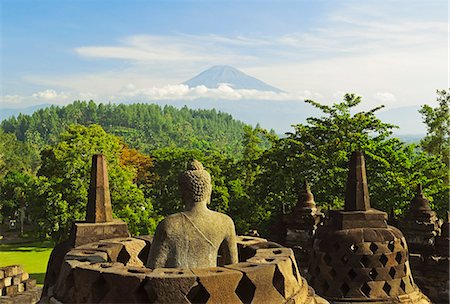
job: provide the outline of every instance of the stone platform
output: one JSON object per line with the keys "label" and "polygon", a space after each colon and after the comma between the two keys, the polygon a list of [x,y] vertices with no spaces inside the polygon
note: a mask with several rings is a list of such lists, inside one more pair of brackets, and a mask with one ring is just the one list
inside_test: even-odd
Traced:
{"label": "stone platform", "polygon": [[150,245],[150,239],[124,238],[109,239],[77,247],[66,254],[56,285],[50,287],[47,298],[41,302],[60,303],[106,303],[251,303],[329,303],[316,295],[308,285],[305,279],[300,276],[292,250],[260,238],[246,237],[238,237],[238,249],[245,258],[240,263],[216,267],[193,269],[165,268],[150,269],[142,266],[147,257],[143,253],[147,252]]}

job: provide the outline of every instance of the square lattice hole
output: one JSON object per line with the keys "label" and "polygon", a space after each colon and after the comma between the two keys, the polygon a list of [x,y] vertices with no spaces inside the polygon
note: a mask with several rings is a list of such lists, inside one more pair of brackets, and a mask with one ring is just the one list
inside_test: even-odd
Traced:
{"label": "square lattice hole", "polygon": [[361,289],[362,293],[367,297],[370,297],[370,293],[371,289],[369,285],[365,282],[362,286]]}
{"label": "square lattice hole", "polygon": [[386,265],[388,261],[388,259],[386,255],[384,254],[383,253],[380,257],[380,261],[383,266],[387,266]]}
{"label": "square lattice hole", "polygon": [[370,259],[366,256],[363,256],[360,261],[360,264],[364,267],[366,268],[369,267],[370,263]]}
{"label": "square lattice hole", "polygon": [[344,297],[346,296],[350,289],[348,285],[345,283],[343,283],[340,287],[340,289]]}
{"label": "square lattice hole", "polygon": [[371,246],[370,244],[369,248],[372,252],[373,253],[375,254],[378,249],[378,247],[375,243],[371,243]]}
{"label": "square lattice hole", "polygon": [[402,260],[402,256],[401,252],[397,252],[396,256],[395,257],[396,262],[399,264],[400,264]]}
{"label": "square lattice hole", "polygon": [[390,251],[393,252],[395,247],[394,241],[390,241],[388,244],[388,246],[387,246]]}
{"label": "square lattice hole", "polygon": [[396,271],[394,267],[391,267],[389,273],[390,276],[393,280],[395,277]]}
{"label": "square lattice hole", "polygon": [[386,281],[384,285],[383,284],[383,289],[388,296],[390,295],[390,292],[392,288],[391,287]]}

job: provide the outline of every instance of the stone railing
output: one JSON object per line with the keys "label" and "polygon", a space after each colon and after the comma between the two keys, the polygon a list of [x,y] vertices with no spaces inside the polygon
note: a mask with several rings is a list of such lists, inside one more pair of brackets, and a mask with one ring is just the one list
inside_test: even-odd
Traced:
{"label": "stone railing", "polygon": [[153,269],[145,268],[142,261],[146,261],[151,242],[150,238],[122,238],[105,240],[77,247],[66,254],[57,282],[49,290],[49,303],[84,303],[88,302],[129,303],[143,302],[150,303],[316,303],[329,303],[316,295],[299,273],[292,250],[260,238],[246,237],[237,237],[241,263],[217,267],[196,269],[161,268]]}

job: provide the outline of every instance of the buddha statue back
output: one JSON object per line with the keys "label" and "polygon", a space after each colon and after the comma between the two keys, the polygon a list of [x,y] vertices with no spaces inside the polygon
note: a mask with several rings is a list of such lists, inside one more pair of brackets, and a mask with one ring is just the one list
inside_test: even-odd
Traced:
{"label": "buddha statue back", "polygon": [[232,220],[229,216],[208,209],[207,205],[210,201],[212,189],[210,175],[197,160],[193,160],[187,165],[187,170],[181,173],[179,180],[182,201],[185,206],[185,211],[168,216],[159,224],[156,230],[147,263],[148,268],[200,268],[217,266],[217,258],[220,250],[224,264],[238,263],[235,228]]}

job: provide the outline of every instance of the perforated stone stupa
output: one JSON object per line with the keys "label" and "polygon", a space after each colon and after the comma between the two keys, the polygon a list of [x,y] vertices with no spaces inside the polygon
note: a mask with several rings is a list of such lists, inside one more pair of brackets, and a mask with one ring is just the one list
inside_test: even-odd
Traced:
{"label": "perforated stone stupa", "polygon": [[324,215],[316,205],[313,194],[310,189],[308,182],[305,180],[299,193],[297,203],[290,214],[286,215],[284,219],[286,230],[286,234],[284,240],[284,244],[293,249],[300,267],[304,265],[307,266],[310,253],[312,246],[312,242],[315,231],[321,223],[324,217]]}
{"label": "perforated stone stupa", "polygon": [[319,295],[323,296],[333,303],[430,303],[427,297],[423,295],[414,282],[409,265],[407,243],[401,231],[386,224],[387,214],[370,207],[369,196],[364,157],[362,152],[354,152],[351,157],[349,169],[344,211],[330,210],[330,221],[325,225],[317,229],[313,245],[313,253],[309,264],[310,283]]}
{"label": "perforated stone stupa", "polygon": [[433,251],[433,247],[435,243],[435,237],[440,234],[439,221],[435,213],[431,208],[428,199],[423,195],[421,183],[417,187],[417,191],[415,196],[411,202],[409,210],[406,213],[405,217],[399,220],[398,226],[404,234],[407,240],[410,252],[417,253],[423,253],[427,252],[430,253]]}

